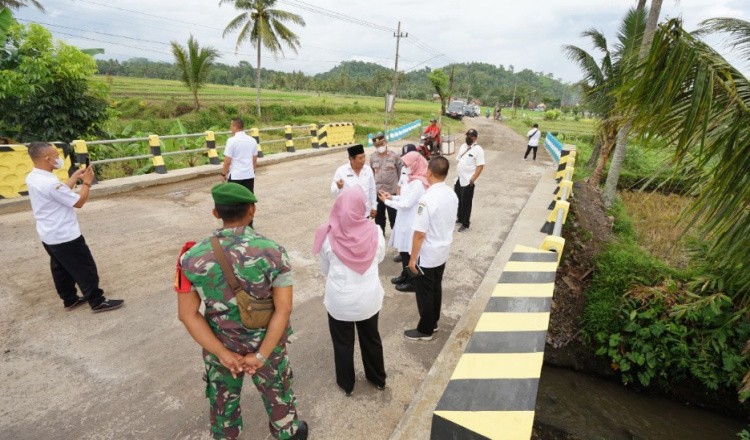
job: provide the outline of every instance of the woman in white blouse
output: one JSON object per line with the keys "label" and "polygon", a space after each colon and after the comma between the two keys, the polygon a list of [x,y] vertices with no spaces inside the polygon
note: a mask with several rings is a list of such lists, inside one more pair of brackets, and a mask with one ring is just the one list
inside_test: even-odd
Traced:
{"label": "woman in white blouse", "polygon": [[400,195],[392,195],[384,191],[380,192],[378,196],[387,206],[397,209],[396,221],[390,238],[389,245],[397,248],[401,256],[402,272],[400,276],[392,279],[392,283],[396,284],[396,289],[400,291],[415,291],[414,279],[407,275],[406,268],[409,262],[414,230],[413,225],[417,212],[419,199],[426,191],[429,185],[426,175],[429,163],[417,152],[409,152],[401,158],[405,167],[401,169],[406,172],[408,180],[406,184],[400,188]]}
{"label": "woman in white blouse", "polygon": [[378,329],[378,316],[383,303],[384,291],[379,279],[378,264],[383,260],[385,253],[385,242],[378,226],[361,215],[367,205],[365,193],[359,185],[343,190],[336,200],[327,223],[317,228],[313,252],[320,255],[320,268],[326,279],[324,304],[328,312],[329,329],[333,343],[337,383],[348,397],[352,395],[355,381],[354,364],[354,349],[355,327],[358,334],[366,378],[379,389],[385,389],[386,379],[382,344]]}

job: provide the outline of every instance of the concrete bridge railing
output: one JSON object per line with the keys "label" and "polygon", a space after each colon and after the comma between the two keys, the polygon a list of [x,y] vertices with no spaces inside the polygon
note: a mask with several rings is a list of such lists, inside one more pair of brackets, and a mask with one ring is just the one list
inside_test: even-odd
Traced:
{"label": "concrete bridge railing", "polygon": [[433,413],[430,440],[529,440],[532,434],[537,394],[544,356],[544,351],[557,270],[565,243],[562,237],[562,228],[567,218],[573,187],[572,183],[576,154],[575,147],[566,145],[560,149],[560,154],[556,160],[559,164],[556,179],[558,185],[554,192],[550,215],[541,231],[549,234],[538,248],[519,245],[515,247],[488,301]]}

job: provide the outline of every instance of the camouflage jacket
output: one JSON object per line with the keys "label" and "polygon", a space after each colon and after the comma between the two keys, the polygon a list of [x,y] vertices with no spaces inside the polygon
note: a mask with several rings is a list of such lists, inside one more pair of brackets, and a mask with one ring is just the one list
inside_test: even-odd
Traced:
{"label": "camouflage jacket", "polygon": [[[205,318],[216,335],[231,351],[255,351],[265,335],[265,329],[248,329],[242,325],[235,296],[215,258],[209,239],[208,237],[187,251],[180,260],[184,274],[188,278],[206,306]],[[256,233],[252,228],[246,227],[216,230],[213,235],[218,236],[227,258],[243,288],[254,297],[261,299],[271,297],[273,287],[287,287],[293,284],[291,268],[288,256],[284,248],[275,242]],[[291,336],[291,326],[286,334]],[[282,338],[281,344],[287,338]]]}

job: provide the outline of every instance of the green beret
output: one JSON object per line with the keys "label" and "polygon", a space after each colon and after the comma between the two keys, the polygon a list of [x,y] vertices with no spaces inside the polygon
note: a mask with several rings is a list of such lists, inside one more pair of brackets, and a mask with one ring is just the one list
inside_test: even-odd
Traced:
{"label": "green beret", "polygon": [[215,186],[211,189],[212,196],[215,204],[224,205],[231,205],[250,204],[257,203],[257,199],[251,191],[240,184],[228,182],[230,183],[222,183]]}

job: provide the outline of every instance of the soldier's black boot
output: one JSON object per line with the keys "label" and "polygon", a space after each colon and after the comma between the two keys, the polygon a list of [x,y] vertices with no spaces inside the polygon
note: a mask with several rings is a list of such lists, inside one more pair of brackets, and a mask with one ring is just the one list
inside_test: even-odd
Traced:
{"label": "soldier's black boot", "polygon": [[308,426],[306,422],[304,421],[299,421],[297,432],[289,439],[292,440],[307,440],[308,436]]}

